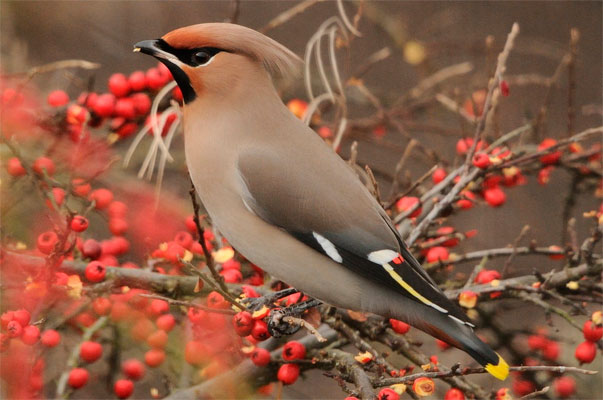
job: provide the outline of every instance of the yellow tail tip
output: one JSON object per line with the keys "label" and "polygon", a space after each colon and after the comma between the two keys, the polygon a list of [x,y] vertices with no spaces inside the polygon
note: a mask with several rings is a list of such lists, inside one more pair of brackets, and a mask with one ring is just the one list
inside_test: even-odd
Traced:
{"label": "yellow tail tip", "polygon": [[491,364],[487,364],[485,367],[486,371],[496,378],[500,380],[504,380],[508,377],[509,371],[509,366],[501,356],[497,352],[498,358],[498,364],[495,365]]}

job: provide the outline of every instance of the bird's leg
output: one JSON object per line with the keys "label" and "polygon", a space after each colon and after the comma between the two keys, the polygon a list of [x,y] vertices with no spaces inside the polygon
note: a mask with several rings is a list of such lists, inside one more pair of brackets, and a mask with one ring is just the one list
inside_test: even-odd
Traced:
{"label": "bird's leg", "polygon": [[296,333],[302,326],[302,324],[289,322],[286,317],[292,317],[299,319],[304,312],[309,309],[317,306],[321,304],[320,300],[311,299],[301,303],[295,304],[285,308],[280,308],[271,310],[267,320],[268,328],[269,333],[274,337],[279,337],[285,335],[290,335]]}
{"label": "bird's leg", "polygon": [[273,305],[273,303],[282,298],[288,296],[292,294],[297,293],[297,290],[293,288],[287,288],[264,296],[253,298],[246,298],[241,301],[252,311],[260,310],[264,306],[271,308]]}

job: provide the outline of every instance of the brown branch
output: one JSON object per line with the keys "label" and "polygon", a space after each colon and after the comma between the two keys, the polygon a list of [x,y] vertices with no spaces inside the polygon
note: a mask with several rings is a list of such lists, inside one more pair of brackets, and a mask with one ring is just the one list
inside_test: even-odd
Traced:
{"label": "brown branch", "polygon": [[[245,385],[240,385],[241,382],[248,382],[255,386],[260,386],[276,379],[276,370],[255,366],[251,360],[247,359],[242,362],[238,365],[219,375],[198,384],[185,389],[174,392],[164,399],[177,400],[195,400],[201,398],[233,398],[232,394],[233,384],[236,383],[235,387],[240,387],[243,392],[247,391]],[[309,334],[297,340],[305,346],[307,352],[327,347],[338,338],[338,333],[334,330],[324,324],[318,330],[323,337],[327,338],[327,342],[319,342],[314,335]],[[282,348],[279,348],[271,352],[271,359],[276,360],[282,355]]]}
{"label": "brown branch", "polygon": [[206,261],[206,263],[214,280],[218,284],[222,291],[228,293],[228,290],[222,277],[217,271],[215,265],[212,254],[209,250],[205,241],[204,234],[204,230],[201,225],[199,215],[200,206],[197,199],[196,191],[194,185],[191,180],[191,188],[189,192],[193,206],[194,212],[193,217],[196,228],[199,236],[198,241],[202,248]]}
{"label": "brown branch", "polygon": [[[454,370],[433,372],[425,372],[393,378],[382,379],[374,381],[373,384],[378,387],[389,386],[395,384],[403,383],[403,384],[411,382],[419,378],[445,378],[457,376],[464,376],[472,374],[482,374],[488,372],[482,367],[477,368],[459,368]],[[511,366],[508,371],[515,372],[530,372],[543,371],[559,373],[573,372],[588,375],[596,375],[598,371],[582,369],[581,368],[562,366]]]}
{"label": "brown branch", "polygon": [[513,251],[507,259],[504,264],[500,275],[504,278],[507,274],[509,268],[515,258],[517,254],[517,247],[521,241],[529,231],[531,226],[525,225],[518,236],[514,241],[512,247]]}
{"label": "brown branch", "polygon": [[335,349],[330,349],[325,352],[327,358],[334,361],[336,368],[349,377],[351,381],[355,384],[359,392],[360,398],[363,400],[374,400],[376,396],[373,387],[371,380],[360,364],[357,362],[351,354],[341,350]]}
{"label": "brown branch", "polygon": [[173,305],[179,305],[181,306],[197,308],[204,311],[221,314],[231,315],[235,315],[236,311],[228,309],[221,309],[209,307],[198,304],[192,302],[174,299],[167,297],[153,294],[149,294],[139,293],[138,296],[147,298],[163,300]]}
{"label": "brown branch", "polygon": [[265,33],[285,23],[297,15],[300,14],[313,5],[324,0],[306,0],[299,3],[287,10],[283,12],[274,18],[270,21],[263,27],[257,30],[262,33]]}
{"label": "brown branch", "polygon": [[496,68],[494,75],[490,81],[488,90],[484,104],[482,113],[478,119],[473,139],[473,143],[465,158],[465,166],[469,166],[477,147],[477,144],[484,130],[489,111],[493,108],[493,103],[494,91],[498,88],[506,69],[506,63],[511,51],[514,46],[514,42],[519,32],[519,25],[515,22],[508,36],[502,52],[499,54]]}

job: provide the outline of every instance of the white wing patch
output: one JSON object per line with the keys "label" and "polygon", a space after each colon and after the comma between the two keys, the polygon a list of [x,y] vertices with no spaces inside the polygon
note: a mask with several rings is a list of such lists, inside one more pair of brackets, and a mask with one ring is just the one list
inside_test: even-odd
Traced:
{"label": "white wing patch", "polygon": [[368,254],[368,260],[374,263],[381,265],[386,264],[390,262],[400,256],[397,252],[387,249],[382,250],[374,251]]}
{"label": "white wing patch", "polygon": [[333,243],[331,242],[323,236],[315,232],[311,232],[324,251],[330,258],[339,263],[342,263],[342,258]]}
{"label": "white wing patch", "polygon": [[449,317],[458,323],[461,324],[469,326],[473,328],[475,327],[475,325],[469,322],[463,321],[456,317],[452,315],[448,315]]}

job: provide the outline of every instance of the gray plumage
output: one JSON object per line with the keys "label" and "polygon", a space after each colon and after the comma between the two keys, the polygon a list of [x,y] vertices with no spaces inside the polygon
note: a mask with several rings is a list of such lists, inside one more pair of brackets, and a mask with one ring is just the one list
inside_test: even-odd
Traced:
{"label": "gray plumage", "polygon": [[[150,44],[140,45],[141,50],[158,57],[169,67],[188,100],[183,109],[186,160],[193,183],[214,224],[237,250],[250,260],[276,277],[320,300],[340,307],[371,312],[405,321],[467,352],[484,365],[490,365],[497,377],[506,377],[505,362],[474,334],[469,320],[460,308],[446,298],[405,247],[385,212],[359,180],[350,167],[309,128],[293,115],[281,101],[272,83],[273,70],[284,71],[296,63],[296,57],[279,44],[256,32],[236,25],[222,24],[203,24],[177,30]],[[207,59],[201,51],[211,45],[213,55],[206,64],[196,65],[194,60]]]}

